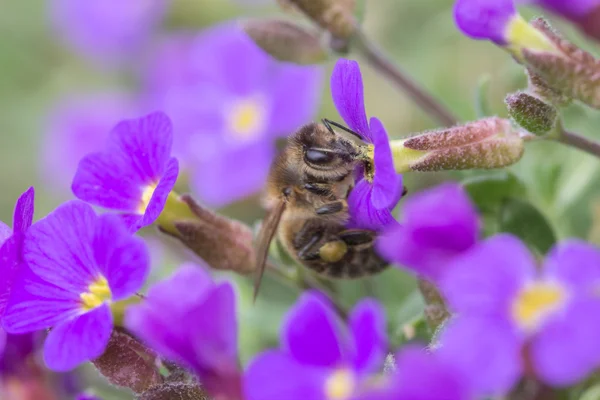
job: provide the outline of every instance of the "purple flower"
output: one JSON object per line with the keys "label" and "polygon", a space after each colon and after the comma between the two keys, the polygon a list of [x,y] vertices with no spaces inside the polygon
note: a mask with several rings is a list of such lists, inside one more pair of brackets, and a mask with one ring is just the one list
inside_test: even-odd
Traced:
{"label": "purple flower", "polygon": [[372,157],[373,165],[358,173],[357,182],[348,199],[349,210],[352,220],[351,225],[361,228],[377,230],[395,222],[390,210],[395,206],[400,197],[402,185],[402,177],[395,172],[391,150],[387,134],[383,125],[378,119],[374,117],[367,121],[364,103],[362,76],[357,61],[341,59],[335,65],[331,78],[331,89],[333,100],[338,111],[350,129],[362,136],[363,140],[369,144],[370,151],[374,153]]}
{"label": "purple flower", "polygon": [[95,96],[74,98],[64,102],[54,109],[48,121],[48,128],[43,139],[40,171],[43,182],[57,193],[63,193],[69,190],[79,162],[86,154],[102,150],[104,144],[112,127],[125,117],[134,117],[137,113],[132,101],[123,94],[114,93]]}
{"label": "purple flower", "polygon": [[120,218],[114,215],[97,216],[90,206],[76,199],[62,205],[34,225],[26,232],[23,250],[23,255],[27,268],[23,268],[13,288],[3,321],[7,333],[19,334],[51,328],[44,345],[44,359],[49,368],[58,371],[70,370],[83,362],[99,357],[104,350],[112,331],[111,302],[128,298],[141,288],[148,272],[148,255],[143,241],[130,235]]}
{"label": "purple flower", "polygon": [[457,0],[454,7],[454,15],[455,21],[461,31],[466,35],[474,39],[483,39],[492,41],[500,45],[504,45],[508,43],[508,35],[507,30],[511,21],[518,16],[517,12],[512,0]]}
{"label": "purple flower", "polygon": [[177,159],[170,156],[172,143],[172,127],[169,118],[163,113],[157,112],[138,119],[121,121],[110,133],[104,152],[90,154],[80,161],[71,189],[77,197],[92,204],[125,212],[125,219],[133,230],[152,224],[159,216],[176,181],[179,169]]}
{"label": "purple flower", "polygon": [[238,367],[236,310],[234,289],[230,283],[216,284],[202,267],[191,264],[185,264],[178,269],[172,277],[152,287],[143,303],[129,307],[126,311],[125,326],[163,356],[171,360],[180,362],[195,372],[206,389],[216,397],[223,395],[227,398],[240,398],[240,378]]}
{"label": "purple flower", "polygon": [[283,329],[281,349],[266,351],[253,360],[247,369],[244,386],[247,400],[312,399],[358,399],[364,397],[354,395],[361,392],[367,399],[370,392],[379,392],[386,389],[373,383],[374,373],[381,371],[386,353],[385,319],[383,309],[373,300],[364,300],[357,305],[350,316],[348,329],[340,321],[331,305],[318,293],[309,292],[304,294],[289,312]]}
{"label": "purple flower", "polygon": [[95,395],[83,393],[78,395],[77,396],[75,400],[102,400],[101,398]]}
{"label": "purple flower", "polygon": [[276,61],[259,49],[236,24],[226,23],[207,30],[196,37],[177,37],[166,43],[157,57],[157,61],[150,72],[149,95],[156,107],[166,110],[173,119],[176,136],[175,151],[182,156],[182,163],[189,171],[192,188],[203,201],[213,206],[222,206],[250,195],[262,189],[275,154],[275,139],[292,133],[312,117],[318,106],[322,69],[316,66],[300,66]]}
{"label": "purple flower", "polygon": [[442,292],[452,310],[458,314],[442,334],[439,356],[454,364],[472,379],[475,393],[487,395],[507,393],[526,369],[551,386],[565,386],[573,384],[584,378],[600,364],[600,301],[594,293],[600,280],[600,251],[585,243],[577,241],[566,241],[556,246],[547,257],[542,269],[538,269],[534,258],[519,240],[509,235],[498,235],[479,244],[456,258],[447,266],[448,271],[441,283]]}
{"label": "purple flower", "polygon": [[64,41],[77,51],[92,57],[111,60],[116,58],[131,57],[139,54],[143,47],[149,40],[153,31],[157,28],[167,10],[168,0],[130,0],[126,1],[114,0],[52,0],[51,5],[51,15],[55,27]]}
{"label": "purple flower", "polygon": [[400,225],[393,227],[382,234],[376,243],[378,252],[386,259],[408,268],[420,275],[434,281],[438,280],[445,268],[446,263],[457,255],[467,250],[476,243],[479,235],[479,219],[475,208],[462,186],[456,183],[446,183],[437,187],[409,196],[403,207],[404,219]]}
{"label": "purple flower", "polygon": [[39,333],[30,333],[15,335],[7,334],[0,328],[0,380],[4,376],[18,375],[25,372],[29,369],[30,356],[38,349],[41,342]]}

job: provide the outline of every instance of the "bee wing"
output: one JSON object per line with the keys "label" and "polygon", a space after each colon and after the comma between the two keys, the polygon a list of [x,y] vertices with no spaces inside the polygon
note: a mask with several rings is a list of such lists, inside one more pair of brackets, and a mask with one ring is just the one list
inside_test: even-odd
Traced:
{"label": "bee wing", "polygon": [[276,206],[271,209],[263,221],[257,240],[257,244],[256,263],[257,273],[254,286],[254,300],[256,299],[265,269],[269,248],[277,230],[279,223],[286,206],[286,201],[280,201]]}

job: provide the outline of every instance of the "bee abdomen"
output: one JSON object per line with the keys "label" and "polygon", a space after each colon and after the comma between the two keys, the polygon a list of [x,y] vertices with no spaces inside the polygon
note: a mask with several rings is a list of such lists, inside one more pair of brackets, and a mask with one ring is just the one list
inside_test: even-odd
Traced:
{"label": "bee abdomen", "polygon": [[316,271],[334,278],[345,278],[354,279],[376,274],[387,268],[388,263],[384,260],[375,252],[373,247],[358,251],[350,248],[344,258],[338,262],[325,264],[321,266],[322,271]]}

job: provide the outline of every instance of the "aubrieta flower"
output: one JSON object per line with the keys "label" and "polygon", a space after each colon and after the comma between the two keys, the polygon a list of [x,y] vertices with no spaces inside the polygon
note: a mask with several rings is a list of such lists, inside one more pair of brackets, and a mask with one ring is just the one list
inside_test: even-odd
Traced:
{"label": "aubrieta flower", "polygon": [[403,207],[403,218],[400,225],[388,229],[379,237],[376,243],[377,251],[387,260],[408,268],[419,275],[436,282],[445,270],[446,263],[459,254],[469,249],[477,242],[479,234],[479,219],[476,209],[461,185],[457,183],[445,183],[438,186],[409,196]]}
{"label": "aubrieta flower", "polygon": [[318,106],[321,83],[322,68],[318,66],[302,66],[276,61],[259,49],[237,24],[229,22],[209,29],[194,37],[179,37],[169,41],[156,57],[156,62],[150,72],[148,96],[156,107],[163,109],[172,117],[176,134],[175,150],[190,176],[192,188],[204,202],[212,206],[222,206],[253,194],[262,188],[275,155],[275,139],[292,133],[313,116]]}
{"label": "aubrieta flower", "polygon": [[92,204],[124,212],[123,218],[133,230],[152,224],[159,216],[176,181],[179,170],[177,159],[171,157],[172,137],[172,126],[168,117],[160,112],[155,112],[138,119],[126,120],[121,122],[110,132],[104,152],[89,154],[81,160],[72,184],[73,193],[79,198]]}
{"label": "aubrieta flower", "polygon": [[501,46],[509,43],[508,31],[512,22],[519,18],[513,0],[457,0],[454,6],[454,14],[455,22],[463,33],[474,39],[483,39],[492,41]]}
{"label": "aubrieta flower", "polygon": [[382,369],[387,347],[384,312],[379,304],[369,299],[361,301],[354,309],[349,318],[348,327],[344,326],[331,305],[319,292],[305,292],[289,312],[281,336],[281,349],[266,351],[255,358],[248,367],[245,377],[244,387],[247,400],[266,400],[293,399],[330,400],[365,399],[376,392],[384,400],[387,386],[385,381],[378,381],[378,374]]}
{"label": "aubrieta flower", "polygon": [[372,161],[365,169],[359,169],[356,184],[348,197],[348,204],[352,225],[361,228],[378,230],[388,225],[395,223],[391,211],[398,201],[402,190],[402,177],[395,172],[393,160],[388,137],[384,127],[380,120],[374,117],[367,121],[364,101],[362,77],[358,63],[352,60],[340,59],[335,65],[331,78],[331,91],[334,103],[339,113],[350,129],[358,133],[369,146],[370,157]]}
{"label": "aubrieta flower", "polygon": [[184,264],[168,279],[153,286],[142,303],[127,308],[125,318],[125,326],[142,340],[164,357],[181,363],[196,373],[204,387],[215,397],[221,395],[229,399],[241,399],[240,375],[238,367],[236,310],[234,289],[230,283],[214,283],[207,271],[200,266],[192,264]]}
{"label": "aubrieta flower", "polygon": [[49,368],[56,371],[66,371],[101,355],[109,341],[113,324],[110,306],[112,302],[128,298],[141,288],[148,272],[149,266],[148,254],[143,241],[132,236],[118,216],[109,214],[98,217],[88,204],[75,200],[62,205],[27,230],[23,247],[23,256],[26,266],[21,271],[11,293],[3,320],[4,329],[9,333],[19,334],[51,328],[44,345],[44,359]]}
{"label": "aubrieta flower", "polygon": [[547,256],[541,269],[537,269],[536,260],[523,243],[513,236],[502,234],[484,241],[451,261],[440,285],[449,306],[457,315],[440,337],[439,356],[455,364],[472,382],[475,392],[482,395],[506,394],[523,374],[532,375],[551,386],[565,386],[574,384],[584,378],[600,365],[600,300],[594,292],[600,280],[600,251],[589,244],[573,240],[560,243]]}
{"label": "aubrieta flower", "polygon": [[139,55],[143,47],[151,38],[153,32],[158,26],[167,10],[169,0],[51,0],[50,5],[51,16],[55,27],[63,40],[80,53],[96,58],[111,60]]}
{"label": "aubrieta flower", "polygon": [[44,184],[58,194],[69,191],[80,160],[89,153],[101,151],[111,129],[120,121],[125,118],[132,118],[137,115],[136,108],[133,103],[125,94],[113,92],[98,95],[80,96],[63,101],[49,114],[47,123],[48,129],[44,132],[40,168],[40,173]]}

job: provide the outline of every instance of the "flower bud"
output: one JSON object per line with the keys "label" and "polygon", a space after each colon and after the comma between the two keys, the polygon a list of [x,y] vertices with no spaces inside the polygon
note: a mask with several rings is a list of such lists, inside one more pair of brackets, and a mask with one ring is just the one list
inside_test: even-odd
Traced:
{"label": "flower bud", "polygon": [[92,361],[93,364],[102,375],[112,384],[117,386],[129,388],[136,393],[142,393],[154,386],[162,383],[163,379],[156,366],[156,362],[157,356],[147,347],[119,328],[113,330],[110,340],[103,355]]}
{"label": "flower bud", "polygon": [[154,387],[140,395],[136,400],[170,400],[174,399],[181,400],[211,400],[208,396],[198,384],[196,383],[169,382],[159,386]]}
{"label": "flower bud", "polygon": [[398,173],[410,171],[428,171],[501,168],[516,163],[521,157],[524,150],[524,144],[519,132],[513,128],[509,120],[492,117],[450,128],[433,131],[425,132],[409,138],[390,142],[393,154],[395,168]]}
{"label": "flower bud", "polygon": [[284,20],[274,19],[257,19],[244,21],[242,26],[244,30],[255,43],[258,46],[274,58],[280,61],[291,62],[298,64],[313,64],[322,62],[327,59],[328,54],[316,32],[312,32],[296,24]]}
{"label": "flower bud", "polygon": [[[181,210],[170,214],[168,219],[161,214],[159,221],[159,230],[174,237],[200,257],[213,268],[221,270],[229,270],[245,274],[253,272],[255,268],[253,261],[255,258],[252,229],[238,221],[232,220],[217,214],[199,205],[188,195],[182,195],[178,200],[177,208],[185,207],[185,211]],[[176,206],[168,201],[165,210],[171,210]]]}
{"label": "flower bud", "polygon": [[521,51],[524,63],[550,87],[568,97],[576,99],[594,108],[600,108],[600,63],[589,53],[579,48],[563,38],[552,29],[544,19],[538,18],[530,23],[547,38],[555,46],[553,51],[539,49],[525,48]]}
{"label": "flower bud", "polygon": [[335,37],[345,39],[349,38],[355,31],[357,27],[357,22],[354,14],[354,10],[356,6],[356,0],[284,0],[284,4],[286,8],[291,5],[306,15],[323,29],[328,31]]}
{"label": "flower bud", "polygon": [[531,133],[540,136],[548,134],[555,128],[558,117],[558,111],[553,105],[549,104],[538,98],[524,92],[517,92],[507,96],[505,100],[510,116],[514,119],[516,123]]}

